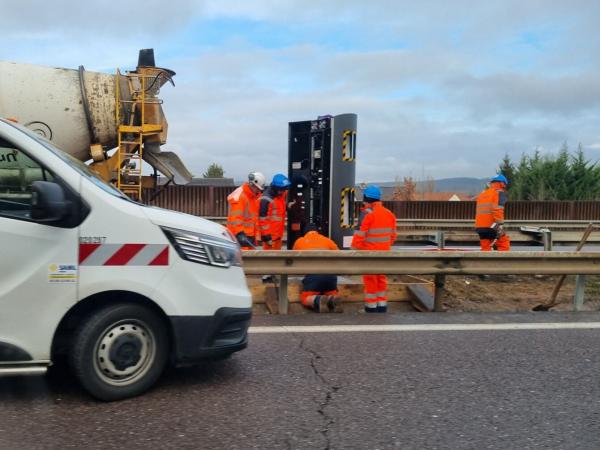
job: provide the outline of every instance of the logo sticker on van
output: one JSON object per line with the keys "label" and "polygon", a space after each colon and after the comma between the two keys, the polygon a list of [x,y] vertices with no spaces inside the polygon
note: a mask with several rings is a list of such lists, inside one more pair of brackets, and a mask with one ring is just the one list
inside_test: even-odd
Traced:
{"label": "logo sticker on van", "polygon": [[59,264],[53,263],[48,266],[48,283],[77,283],[77,265],[73,264]]}

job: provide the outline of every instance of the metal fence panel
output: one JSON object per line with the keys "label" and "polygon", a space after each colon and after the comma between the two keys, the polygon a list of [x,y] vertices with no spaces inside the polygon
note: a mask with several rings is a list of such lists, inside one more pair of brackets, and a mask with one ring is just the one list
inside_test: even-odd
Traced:
{"label": "metal fence panel", "polygon": [[[227,197],[236,187],[192,186],[173,186],[166,187],[153,201],[153,189],[146,189],[143,197],[148,204],[200,216],[213,217],[225,217],[227,213]],[[506,220],[600,220],[600,201],[508,201],[506,207]],[[474,218],[475,212],[475,202],[471,201],[387,201],[383,204],[393,211],[398,218],[409,219],[469,220]],[[360,202],[355,205],[357,212],[360,207]]]}
{"label": "metal fence panel", "polygon": [[227,197],[236,187],[193,186],[168,186],[153,199],[154,191],[151,189],[146,189],[144,193],[144,199],[147,204],[190,214],[199,216],[212,217],[220,217],[227,216]]}

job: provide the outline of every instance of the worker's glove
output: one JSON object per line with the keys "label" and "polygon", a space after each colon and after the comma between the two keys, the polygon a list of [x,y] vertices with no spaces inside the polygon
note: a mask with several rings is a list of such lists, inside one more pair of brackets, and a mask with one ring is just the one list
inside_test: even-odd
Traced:
{"label": "worker's glove", "polygon": [[495,229],[496,229],[497,237],[500,237],[506,234],[504,227],[505,226],[501,223],[498,223]]}
{"label": "worker's glove", "polygon": [[263,235],[261,239],[262,239],[263,242],[270,246],[274,245],[273,244],[273,241],[271,235]]}
{"label": "worker's glove", "polygon": [[252,249],[255,245],[253,241],[254,240],[250,238],[242,231],[243,232],[239,232],[236,236],[236,238],[241,247],[252,247]]}

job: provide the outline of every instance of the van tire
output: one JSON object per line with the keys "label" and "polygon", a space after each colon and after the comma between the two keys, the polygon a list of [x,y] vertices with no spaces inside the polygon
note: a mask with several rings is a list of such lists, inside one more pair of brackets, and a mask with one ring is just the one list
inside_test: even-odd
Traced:
{"label": "van tire", "polygon": [[72,371],[86,390],[97,399],[105,401],[113,401],[135,396],[144,392],[152,386],[162,374],[168,360],[169,338],[164,322],[160,316],[152,310],[141,305],[130,303],[120,303],[105,307],[90,314],[75,331],[72,347],[69,353],[69,360]]}

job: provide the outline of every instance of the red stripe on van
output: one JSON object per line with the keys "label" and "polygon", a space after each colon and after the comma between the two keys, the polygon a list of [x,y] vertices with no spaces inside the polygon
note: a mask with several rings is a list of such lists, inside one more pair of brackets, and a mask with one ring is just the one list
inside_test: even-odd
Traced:
{"label": "red stripe on van", "polygon": [[101,244],[97,244],[81,243],[83,244],[79,244],[79,262],[80,264],[88,258]]}
{"label": "red stripe on van", "polygon": [[138,253],[147,245],[145,244],[124,244],[120,249],[107,260],[104,264],[106,266],[118,266],[125,265]]}
{"label": "red stripe on van", "polygon": [[169,265],[169,249],[167,245],[157,256],[157,257],[152,260],[149,264],[151,266],[158,266]]}

